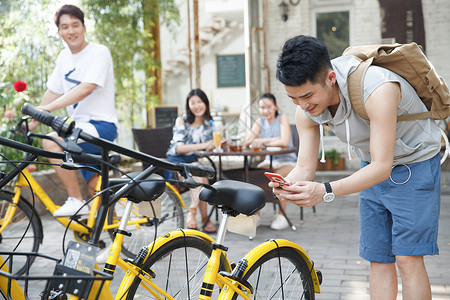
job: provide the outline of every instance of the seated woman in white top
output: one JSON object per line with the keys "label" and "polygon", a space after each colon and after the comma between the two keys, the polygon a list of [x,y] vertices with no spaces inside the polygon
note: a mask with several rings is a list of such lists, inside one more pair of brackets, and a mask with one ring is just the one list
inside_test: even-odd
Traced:
{"label": "seated woman in white top", "polygon": [[[198,160],[194,152],[201,150],[213,150],[214,146],[212,132],[213,132],[211,124],[208,121],[212,119],[209,108],[209,101],[205,93],[199,89],[193,89],[188,94],[186,100],[186,114],[177,118],[173,130],[173,137],[166,155],[168,160],[177,163],[198,163]],[[192,229],[197,229],[197,224],[196,215],[197,207],[199,207],[201,216],[201,221],[204,222],[207,220],[207,203],[199,201],[199,194],[201,187],[190,189],[191,197],[191,201],[186,221],[187,228]],[[209,220],[202,229],[208,233],[212,233],[216,232],[216,228]],[[208,183],[208,179],[203,177],[194,177],[196,182]],[[170,179],[168,175],[165,179]]]}

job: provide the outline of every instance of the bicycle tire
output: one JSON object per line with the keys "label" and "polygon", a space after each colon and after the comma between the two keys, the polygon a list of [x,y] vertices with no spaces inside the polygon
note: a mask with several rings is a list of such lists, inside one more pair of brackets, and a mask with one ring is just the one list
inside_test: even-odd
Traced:
{"label": "bicycle tire", "polygon": [[[212,251],[212,244],[202,239],[192,236],[188,236],[175,239],[163,245],[147,258],[142,267],[143,270],[151,270],[156,275],[151,281],[164,290],[175,299],[199,299],[199,296],[207,263]],[[133,297],[138,297],[143,300],[151,299],[155,299],[145,288],[140,285],[141,281],[137,276],[131,284],[126,298],[127,300],[136,299]],[[219,292],[218,285],[213,292],[212,299],[217,299]],[[221,264],[220,271],[224,269]],[[186,272],[186,265],[189,270]]]}
{"label": "bicycle tire", "polygon": [[[166,185],[165,192],[160,196],[161,200],[161,218],[157,220],[150,218],[148,222],[138,225],[128,225],[126,229],[132,236],[125,236],[122,246],[122,253],[128,257],[132,258],[136,256],[140,249],[150,244],[158,237],[168,232],[184,227],[184,216],[179,197],[170,189]],[[125,200],[120,200],[109,208],[108,217],[108,224],[110,225],[120,221],[125,205]],[[135,206],[130,216],[130,221],[146,217],[140,214],[137,206]],[[114,230],[108,230],[109,234],[113,240]],[[154,221],[158,222],[156,227]],[[155,227],[157,231],[155,234]]]}
{"label": "bicycle tire", "polygon": [[[40,244],[42,243],[43,237],[42,227],[39,215],[37,213],[25,198],[21,196],[17,205],[15,214],[10,222],[0,235],[0,251],[7,251],[30,252],[38,252]],[[12,198],[14,194],[10,191],[6,190],[2,190],[0,193],[0,220],[3,220],[8,207],[12,204]],[[15,258],[12,272],[15,274],[24,274],[27,268],[25,256],[20,258]],[[26,230],[26,233],[24,238],[16,249],[14,249],[19,242]],[[30,259],[30,264],[34,262],[34,257]]]}
{"label": "bicycle tire", "polygon": [[[243,279],[248,281],[252,286],[254,291],[250,298],[253,299],[296,299],[315,300],[314,286],[310,271],[307,264],[301,255],[295,249],[287,247],[283,247],[274,249],[265,254],[251,265],[248,270]],[[236,293],[232,299],[242,299]]]}

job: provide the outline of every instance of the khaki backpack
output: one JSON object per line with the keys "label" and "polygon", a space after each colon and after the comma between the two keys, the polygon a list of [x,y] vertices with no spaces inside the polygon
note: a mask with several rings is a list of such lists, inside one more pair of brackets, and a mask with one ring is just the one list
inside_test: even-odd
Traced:
{"label": "khaki backpack", "polygon": [[361,117],[367,120],[369,119],[364,107],[363,92],[363,79],[368,67],[372,64],[388,69],[403,77],[414,87],[417,93],[426,106],[428,110],[427,112],[412,114],[398,117],[398,121],[416,120],[426,118],[431,118],[439,120],[443,120],[450,116],[450,96],[449,89],[442,77],[439,76],[420,48],[415,42],[408,44],[374,45],[348,47],[343,53],[343,55],[352,55],[358,58],[361,62],[357,69],[348,76],[348,91],[352,106],[356,113]]}

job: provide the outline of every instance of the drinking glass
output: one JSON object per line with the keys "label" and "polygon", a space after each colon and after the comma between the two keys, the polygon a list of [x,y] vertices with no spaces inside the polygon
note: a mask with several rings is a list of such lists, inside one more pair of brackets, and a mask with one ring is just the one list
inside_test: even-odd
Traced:
{"label": "drinking glass", "polygon": [[217,152],[221,152],[223,151],[221,147],[222,137],[222,132],[213,132],[213,138],[215,146],[216,147],[214,151]]}

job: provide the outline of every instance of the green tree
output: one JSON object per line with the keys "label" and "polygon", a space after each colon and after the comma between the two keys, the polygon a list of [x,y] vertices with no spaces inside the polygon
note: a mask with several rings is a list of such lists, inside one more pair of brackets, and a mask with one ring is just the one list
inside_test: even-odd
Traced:
{"label": "green tree", "polygon": [[153,88],[157,79],[156,72],[160,67],[160,62],[157,58],[157,52],[155,47],[160,47],[152,34],[151,29],[155,26],[159,26],[159,20],[172,24],[179,21],[179,12],[174,0],[119,0],[115,1],[105,0],[83,0],[85,11],[91,20],[95,20],[93,33],[98,41],[108,46],[111,51],[114,63],[116,83],[116,102],[122,114],[121,121],[126,122],[129,127],[136,126],[145,127],[149,125],[145,121],[145,113],[150,110],[152,106],[160,102]]}
{"label": "green tree", "polygon": [[[169,25],[177,23],[179,19],[179,12],[174,0],[80,0],[80,7],[85,13],[85,21],[87,28],[87,37],[89,41],[105,44],[110,50],[113,56],[116,84],[116,104],[119,109],[120,119],[129,127],[136,126],[146,126],[143,116],[152,106],[160,101],[151,88],[156,80],[155,72],[160,66],[160,61],[155,59],[155,42],[152,35],[148,30],[160,20]],[[28,85],[27,90],[32,102],[39,103],[42,96],[46,89],[46,82],[54,67],[54,63],[59,52],[65,46],[57,34],[57,29],[53,20],[54,13],[58,7],[52,0],[2,0],[0,4],[0,83],[12,83],[18,80],[26,81]]]}
{"label": "green tree", "polygon": [[51,22],[55,9],[51,4],[51,0],[28,1],[26,0],[17,0],[13,1],[2,1],[0,20],[0,83],[5,84],[10,84],[15,82],[21,80],[27,83],[27,90],[32,102],[39,103],[41,97],[46,89],[46,84],[48,77],[51,73],[54,66],[54,62],[63,45],[57,35],[56,26]]}

